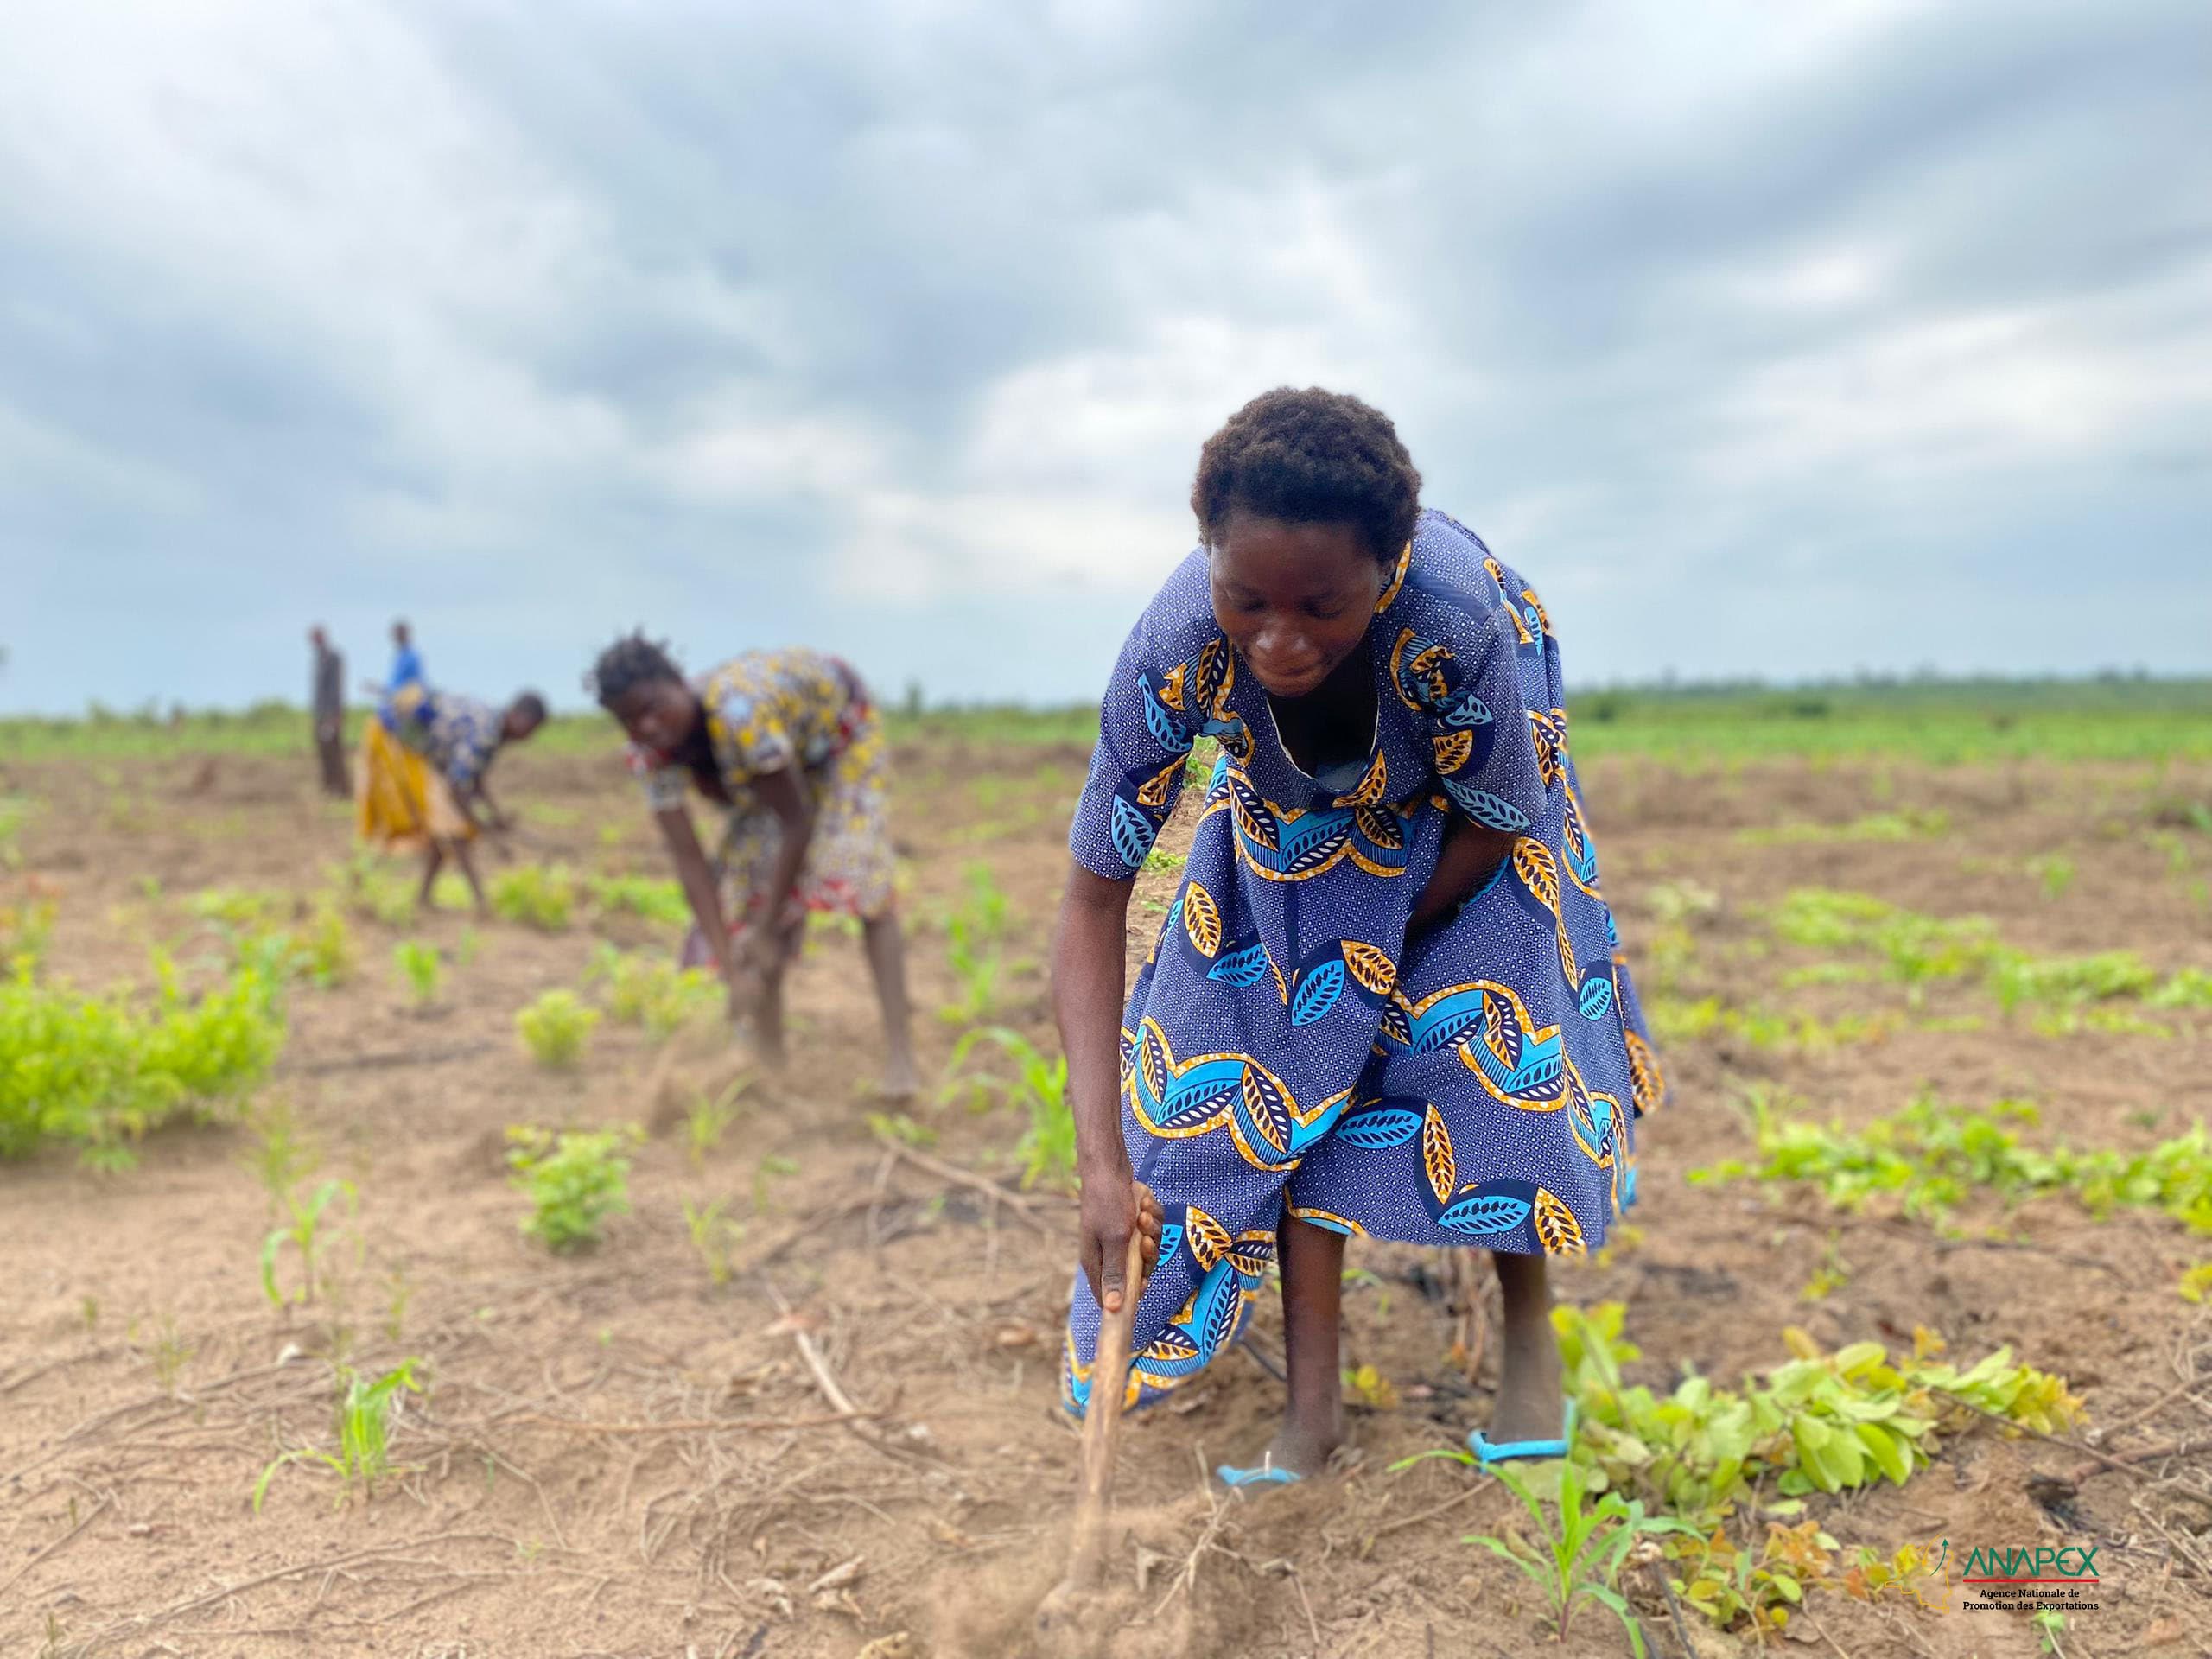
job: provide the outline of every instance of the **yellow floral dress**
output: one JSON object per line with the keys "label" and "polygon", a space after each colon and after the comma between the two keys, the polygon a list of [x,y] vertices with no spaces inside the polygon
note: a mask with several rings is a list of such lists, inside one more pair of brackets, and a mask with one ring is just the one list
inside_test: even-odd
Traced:
{"label": "yellow floral dress", "polygon": [[[812,838],[796,892],[808,910],[871,918],[887,910],[893,894],[893,861],[888,826],[887,764],[880,724],[858,675],[840,659],[804,648],[748,652],[728,660],[694,683],[705,712],[707,743],[715,772],[729,803],[717,860],[732,932],[738,933],[770,904],[767,888],[781,843],[782,823],[752,788],[756,779],[772,773],[792,770],[815,817]],[[649,804],[658,812],[681,807],[696,779],[692,770],[675,759],[632,747],[631,766],[643,776]]]}

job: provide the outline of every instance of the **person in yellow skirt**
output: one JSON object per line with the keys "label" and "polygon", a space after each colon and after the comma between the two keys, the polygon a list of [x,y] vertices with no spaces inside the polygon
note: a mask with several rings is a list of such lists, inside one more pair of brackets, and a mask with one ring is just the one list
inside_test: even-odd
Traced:
{"label": "person in yellow skirt", "polygon": [[487,774],[502,748],[532,736],[547,716],[543,699],[532,690],[521,693],[502,712],[479,700],[429,686],[404,622],[394,627],[394,671],[364,734],[357,791],[358,830],[362,838],[391,850],[421,850],[425,859],[419,899],[427,907],[446,858],[450,855],[467,880],[480,916],[489,909],[469,846],[482,832],[509,828],[511,821],[489,792]]}

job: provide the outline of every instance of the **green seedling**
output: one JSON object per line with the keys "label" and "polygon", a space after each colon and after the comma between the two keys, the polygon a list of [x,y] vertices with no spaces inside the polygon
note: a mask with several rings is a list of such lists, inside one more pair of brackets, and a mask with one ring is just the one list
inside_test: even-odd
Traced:
{"label": "green seedling", "polygon": [[751,1192],[752,1210],[756,1216],[766,1213],[770,1205],[772,1180],[799,1173],[799,1166],[795,1160],[779,1154],[766,1154],[758,1161],[753,1177]]}
{"label": "green seedling", "polygon": [[173,1313],[164,1313],[161,1331],[151,1348],[149,1357],[161,1391],[166,1395],[173,1395],[184,1367],[196,1351],[195,1345],[185,1340],[178,1332]]}
{"label": "green seedling", "polygon": [[1010,903],[985,863],[975,862],[963,868],[963,893],[946,919],[948,962],[959,988],[955,1000],[938,1011],[948,1024],[972,1026],[985,1018],[995,1005],[1004,964],[1001,944],[1010,918]]}
{"label": "green seedling", "polygon": [[404,1471],[391,1462],[389,1440],[400,1418],[405,1394],[424,1392],[414,1372],[421,1359],[410,1357],[371,1383],[348,1368],[340,1373],[345,1387],[337,1408],[338,1451],[334,1453],[306,1447],[284,1453],[266,1465],[252,1489],[251,1510],[258,1516],[275,1473],[289,1465],[309,1461],[325,1465],[340,1478],[339,1507],[358,1488],[365,1497],[372,1497],[375,1481]]}
{"label": "green seedling", "polygon": [[559,931],[569,927],[578,887],[575,874],[566,867],[524,865],[499,873],[490,884],[488,897],[493,913],[502,919],[547,931]]}
{"label": "green seedling", "polygon": [[[1043,1184],[1064,1190],[1072,1183],[1076,1149],[1074,1122],[1066,1096],[1067,1071],[1065,1056],[1046,1057],[1026,1039],[1006,1027],[992,1027],[968,1032],[957,1043],[947,1068],[956,1077],[947,1087],[948,1095],[965,1089],[976,1103],[988,1103],[995,1094],[1001,1103],[1021,1108],[1029,1122],[1014,1154],[1021,1164],[1024,1187]],[[976,1046],[986,1042],[995,1046],[1015,1064],[1012,1078],[957,1075]]]}
{"label": "green seedling", "polygon": [[907,1113],[888,1114],[871,1111],[866,1115],[866,1122],[873,1134],[887,1143],[925,1150],[936,1143],[938,1137],[936,1129],[917,1122]]}
{"label": "green seedling", "polygon": [[563,1132],[557,1135],[531,1128],[510,1128],[508,1156],[512,1184],[530,1198],[532,1209],[518,1225],[556,1253],[567,1253],[598,1244],[606,1217],[630,1211],[626,1181],[631,1166],[625,1150],[642,1138],[633,1127],[593,1133]]}
{"label": "green seedling", "polygon": [[541,1068],[560,1071],[572,1070],[581,1062],[593,1030],[601,1017],[599,1012],[582,1004],[572,991],[558,989],[546,992],[517,1015],[516,1027],[527,1050]]}
{"label": "green seedling", "polygon": [[2066,855],[2052,854],[2029,859],[2025,867],[2027,873],[2037,879],[2043,894],[2047,900],[2056,901],[2063,898],[2075,879],[2077,872],[2075,861]]}
{"label": "green seedling", "polygon": [[1641,1628],[1616,1586],[1627,1555],[1641,1537],[1690,1531],[1684,1522],[1669,1516],[1646,1516],[1641,1500],[1624,1500],[1618,1492],[1605,1491],[1594,1504],[1586,1504],[1584,1475],[1571,1460],[1558,1465],[1556,1496],[1548,1500],[1522,1476],[1506,1467],[1494,1471],[1527,1511],[1534,1527],[1534,1541],[1518,1535],[1474,1535],[1462,1541],[1479,1545],[1519,1568],[1544,1597],[1554,1637],[1564,1643],[1577,1611],[1592,1601],[1616,1614],[1637,1659],[1645,1659],[1647,1649]]}
{"label": "green seedling", "polygon": [[682,1208],[692,1245],[708,1271],[711,1283],[719,1288],[728,1283],[733,1274],[733,1249],[744,1237],[743,1224],[726,1215],[728,1199],[718,1198],[696,1205],[687,1199]]}
{"label": "green seedling", "polygon": [[395,1343],[401,1340],[408,1312],[416,1287],[409,1274],[403,1269],[394,1269],[387,1277],[387,1294],[384,1330],[388,1339]]}
{"label": "green seedling", "polygon": [[741,1098],[751,1084],[750,1077],[735,1079],[716,1095],[700,1094],[687,1116],[686,1130],[689,1155],[695,1168],[703,1169],[707,1157],[718,1147],[729,1126],[734,1122]]}
{"label": "green seedling", "polygon": [[429,1007],[435,1000],[442,981],[442,959],[436,947],[409,939],[395,947],[394,963],[410,989],[416,1008]]}
{"label": "green seedling", "polygon": [[296,1185],[315,1169],[320,1159],[315,1150],[300,1133],[289,1097],[280,1095],[261,1104],[246,1120],[254,1137],[252,1146],[244,1161],[264,1186],[272,1214],[283,1206]]}
{"label": "green seedling", "polygon": [[455,966],[465,969],[473,964],[481,952],[483,938],[474,926],[464,926],[460,933],[454,950]]}
{"label": "green seedling", "polygon": [[[289,1221],[268,1233],[260,1255],[261,1279],[264,1294],[271,1306],[281,1308],[291,1302],[304,1304],[315,1300],[323,1239],[322,1220],[333,1204],[341,1200],[349,1210],[356,1205],[358,1194],[350,1182],[334,1179],[323,1180],[303,1203],[296,1194],[287,1195]],[[301,1282],[296,1294],[288,1298],[279,1287],[277,1273],[281,1255],[287,1243],[295,1247],[301,1262]]]}

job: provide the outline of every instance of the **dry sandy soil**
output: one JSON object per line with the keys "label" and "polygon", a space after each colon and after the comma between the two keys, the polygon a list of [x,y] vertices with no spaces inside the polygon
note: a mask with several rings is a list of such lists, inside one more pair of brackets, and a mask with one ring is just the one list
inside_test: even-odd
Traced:
{"label": "dry sandy soil", "polygon": [[[290,1039],[270,1084],[360,1197],[326,1297],[287,1315],[264,1301],[257,1252],[272,1220],[239,1124],[183,1124],[152,1136],[132,1173],[95,1175],[61,1148],[0,1173],[0,1652],[30,1654],[896,1657],[1007,1654],[1063,1548],[1077,1441],[1055,1407],[1055,1357],[1070,1270],[1070,1205],[1010,1189],[1013,1120],[948,1105],[917,1109],[938,1137],[921,1161],[892,1153],[868,1122],[880,1038],[856,945],[825,931],[795,973],[795,1063],[696,1167],[666,1108],[721,1061],[669,1075],[637,1031],[606,1022],[574,1077],[542,1073],[516,1046],[513,1013],[546,987],[577,984],[597,935],[493,925],[427,1016],[409,1013],[391,961],[398,932],[356,921],[362,969],[342,990],[293,994]],[[1564,1298],[1625,1300],[1642,1379],[1664,1387],[1687,1364],[1726,1382],[1783,1360],[1783,1328],[1901,1346],[1924,1324],[1969,1359],[2000,1344],[2073,1380],[2117,1452],[2205,1439],[2212,1389],[2187,1389],[2212,1334],[2175,1285],[2203,1248],[2154,1211],[2094,1222],[2063,1198],[2005,1216],[2005,1242],[1961,1246],[1891,1214],[1833,1215],[1810,1193],[1687,1184],[1686,1171],[1750,1149],[1742,1091],[1763,1083],[1854,1122],[1897,1109],[1924,1084],[1962,1103],[2025,1096],[2075,1145],[2148,1145],[2212,1109],[2203,1014],[2159,1016],[2172,1033],[2039,1035],[1969,987],[1936,987],[1918,1018],[1877,1040],[1808,1052],[1711,1039],[1668,1053],[1672,1104],[1643,1126],[1640,1235],[1557,1275]],[[1492,1356],[1469,1379],[1452,1357],[1464,1313],[1436,1255],[1356,1243],[1346,1357],[1392,1381],[1397,1405],[1354,1413],[1356,1454],[1341,1477],[1244,1503],[1208,1491],[1204,1468],[1258,1451],[1279,1403],[1280,1319],[1263,1303],[1253,1345],[1127,1433],[1116,1573],[1145,1586],[1100,1637],[1117,1656],[1499,1656],[1624,1653],[1620,1628],[1594,1607],[1553,1648],[1519,1576],[1463,1538],[1511,1522],[1508,1495],[1453,1463],[1389,1467],[1484,1420]],[[1759,908],[1804,883],[1862,889],[1940,914],[1987,913],[2020,946],[2058,954],[2131,947],[2164,968],[2212,965],[2208,920],[2146,843],[2152,780],[2122,769],[1772,768],[1696,775],[1609,760],[1585,774],[1625,939],[1650,995],[1655,892],[1708,889],[1676,989],[1821,1012],[1904,1010],[1894,986],[1781,991]],[[145,980],[148,944],[190,933],[185,896],[213,884],[315,891],[348,849],[347,817],[312,794],[309,762],[181,755],[149,765],[11,764],[3,786],[41,799],[12,885],[37,881],[61,900],[48,970],[88,987]],[[2102,1468],[2084,1451],[1988,1429],[1958,1435],[1911,1484],[1814,1504],[1845,1544],[2100,1542],[2103,1606],[2061,1637],[2066,1655],[2212,1651],[2205,1478],[2189,1454]],[[1048,1040],[1041,969],[1079,751],[975,749],[938,739],[899,753],[899,818],[926,1063],[941,1068],[955,1033],[930,1013],[951,994],[940,920],[968,861],[985,861],[1013,902],[1003,1022]],[[632,1179],[634,1205],[594,1253],[557,1259],[524,1236],[500,1155],[507,1125],[652,1124]],[[612,755],[515,755],[502,792],[533,806],[529,855],[659,874],[649,828]],[[372,1374],[412,1355],[430,1386],[400,1421],[394,1452],[412,1471],[341,1507],[329,1478],[289,1468],[253,1514],[254,1480],[277,1449],[329,1441],[335,1357]],[[1834,1656],[2029,1655],[2040,1649],[2024,1619],[1865,1604],[1816,1592],[1789,1645]],[[1848,821],[1877,808],[1944,811],[1948,831],[1911,842],[1742,842],[1745,827]],[[717,1197],[745,1224],[729,1283],[711,1284],[681,1209]],[[1683,1645],[1649,1583],[1630,1580],[1658,1654]],[[2073,886],[2049,899],[2024,861],[2057,853],[2076,861]],[[1149,934],[1173,878],[1147,876],[1132,931]],[[440,914],[416,931],[452,947],[465,919]],[[1840,1263],[1847,1281],[1816,1301],[1802,1287]],[[1734,1640],[1691,1630],[1697,1655],[1732,1652]],[[656,941],[635,921],[609,925],[626,945]],[[868,1414],[837,1421],[831,1389]]]}

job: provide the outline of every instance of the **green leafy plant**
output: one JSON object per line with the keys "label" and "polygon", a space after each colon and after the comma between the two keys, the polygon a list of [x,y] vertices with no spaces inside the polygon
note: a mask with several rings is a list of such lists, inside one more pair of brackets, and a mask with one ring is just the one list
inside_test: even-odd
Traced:
{"label": "green leafy plant", "polygon": [[594,904],[602,913],[629,913],[655,924],[674,926],[688,925],[691,918],[689,903],[678,882],[670,880],[625,875],[605,875],[590,878],[589,889]]}
{"label": "green leafy plant", "polygon": [[1743,1180],[1815,1186],[1836,1207],[1854,1211],[1878,1196],[1893,1198],[1908,1217],[1940,1223],[1972,1196],[1984,1192],[2013,1203],[2053,1194],[2069,1194],[2095,1215],[2122,1208],[2158,1208],[2197,1233],[2212,1232],[2212,1147],[2201,1123],[2145,1151],[2074,1150],[2063,1142],[2047,1153],[2025,1144],[2021,1130],[2039,1125],[2040,1111],[2028,1102],[2000,1101],[1986,1108],[1953,1107],[1925,1091],[1901,1111],[1856,1128],[1806,1122],[1762,1093],[1750,1099],[1759,1160],[1726,1160],[1688,1174],[1692,1185]]}
{"label": "green leafy plant", "polygon": [[283,1453],[265,1466],[252,1490],[251,1508],[258,1516],[275,1474],[284,1466],[310,1461],[327,1467],[340,1478],[339,1506],[356,1490],[372,1497],[375,1481],[403,1471],[391,1462],[390,1440],[399,1420],[405,1395],[424,1392],[414,1371],[423,1361],[411,1357],[371,1382],[349,1369],[340,1371],[343,1389],[336,1411],[337,1452],[302,1448]]}
{"label": "green leafy plant", "polygon": [[595,952],[586,975],[587,982],[601,982],[607,1013],[619,1022],[641,1026],[654,1040],[664,1040],[692,1022],[716,1014],[724,1004],[724,988],[715,975],[703,969],[679,968],[671,963],[601,945]]}
{"label": "green leafy plant", "polygon": [[609,1131],[553,1133],[532,1128],[510,1128],[508,1159],[513,1184],[531,1198],[532,1211],[519,1223],[523,1230],[559,1254],[597,1244],[607,1217],[629,1211],[627,1180],[631,1166],[626,1151],[640,1138],[634,1127]]}
{"label": "green leafy plant", "polygon": [[1838,842],[1901,842],[1942,836],[1952,828],[1949,815],[1941,810],[1904,810],[1871,813],[1840,825],[1801,822],[1739,830],[1735,838],[1744,844],[1798,844]]}
{"label": "green leafy plant", "polygon": [[157,993],[149,1008],[142,1000],[89,998],[37,983],[24,963],[0,983],[0,1158],[27,1156],[49,1138],[77,1142],[94,1166],[114,1168],[130,1163],[130,1144],[149,1128],[181,1113],[209,1116],[245,1094],[266,1074],[287,1034],[280,986],[256,969],[244,967],[194,1000],[183,995],[174,965],[156,958]]}
{"label": "green leafy plant", "polygon": [[487,896],[493,911],[499,918],[547,931],[558,931],[569,927],[577,893],[575,874],[564,866],[522,865],[497,874],[490,884]]}
{"label": "green leafy plant", "polygon": [[545,993],[516,1015],[516,1027],[526,1048],[539,1066],[550,1070],[572,1070],[581,1060],[601,1014],[585,1005],[570,990],[556,989]]}
{"label": "green leafy plant", "polygon": [[[313,1300],[317,1292],[319,1266],[324,1244],[323,1219],[334,1202],[353,1207],[358,1198],[351,1183],[334,1179],[323,1180],[304,1201],[294,1192],[284,1195],[289,1218],[266,1236],[260,1255],[261,1281],[265,1296],[272,1306],[283,1307],[289,1302],[304,1304]],[[297,1292],[289,1296],[279,1287],[278,1276],[280,1258],[287,1243],[293,1246],[300,1259],[301,1278]]]}
{"label": "green leafy plant", "polygon": [[1765,1481],[1786,1498],[1855,1489],[1884,1478],[1900,1485],[1930,1459],[1939,1432],[1966,1427],[1983,1414],[2042,1433],[2056,1433],[2080,1421],[2084,1409],[2062,1378],[2015,1363],[2003,1348],[1964,1371],[1937,1360],[1941,1342],[1924,1334],[1913,1358],[1893,1364],[1881,1344],[1859,1342],[1829,1354],[1794,1327],[1783,1334],[1794,1357],[1732,1391],[1692,1373],[1664,1396],[1626,1382],[1622,1371],[1640,1352],[1621,1338],[1623,1305],[1607,1302],[1586,1311],[1565,1306],[1554,1311],[1570,1395],[1579,1402],[1581,1424],[1575,1455],[1597,1471],[1604,1485],[1624,1487],[1706,1529]]}
{"label": "green leafy plant", "polygon": [[335,907],[325,906],[318,909],[296,941],[301,969],[315,986],[326,989],[338,987],[351,977],[355,969],[355,955],[344,917]]}
{"label": "green leafy plant", "polygon": [[20,843],[22,830],[37,810],[38,804],[28,797],[0,794],[0,869],[13,870],[20,868],[22,861]]}
{"label": "green leafy plant", "polygon": [[416,882],[396,873],[370,851],[363,849],[353,854],[344,864],[327,867],[327,876],[335,887],[338,905],[345,910],[386,926],[402,928],[412,925],[418,912],[418,890]]}
{"label": "green leafy plant", "polygon": [[2212,1007],[2212,973],[2192,967],[2185,967],[2177,970],[2145,1000],[2152,1007],[2168,1009],[2198,1009]]}
{"label": "green leafy plant", "polygon": [[1726,1528],[1719,1525],[1672,1550],[1678,1574],[1671,1582],[1686,1604],[1723,1628],[1745,1617],[1758,1637],[1781,1632],[1808,1589],[1835,1582],[1832,1572],[1838,1541],[1812,1520],[1792,1527],[1770,1521],[1766,1541],[1759,1551],[1732,1543]]}
{"label": "green leafy plant", "polygon": [[0,970],[13,972],[20,970],[35,971],[45,957],[58,911],[57,901],[34,890],[28,897],[0,906]]}
{"label": "green leafy plant", "polygon": [[1642,1503],[1607,1491],[1592,1504],[1587,1503],[1584,1473],[1570,1460],[1557,1465],[1555,1496],[1542,1497],[1529,1481],[1508,1467],[1494,1471],[1529,1516],[1535,1536],[1473,1535],[1462,1541],[1480,1546],[1520,1569],[1544,1597],[1554,1637],[1564,1642],[1578,1610],[1592,1601],[1616,1614],[1637,1659],[1645,1659],[1647,1649],[1641,1628],[1617,1586],[1628,1552],[1642,1537],[1686,1531],[1683,1523],[1671,1517],[1645,1515]]}
{"label": "green leafy plant", "polygon": [[978,1045],[993,1044],[1014,1063],[1014,1073],[1009,1079],[979,1074],[958,1077],[946,1087],[949,1094],[966,1090],[976,1103],[988,1105],[995,1096],[1001,1103],[1022,1108],[1029,1122],[1014,1154],[1022,1165],[1022,1184],[1026,1188],[1040,1183],[1064,1189],[1072,1183],[1076,1151],[1075,1127],[1066,1096],[1067,1071],[1065,1056],[1047,1058],[1020,1034],[1001,1027],[990,1027],[966,1032],[956,1045],[947,1069],[957,1075]]}
{"label": "green leafy plant", "polygon": [[213,887],[194,893],[187,901],[188,912],[200,919],[221,923],[238,928],[258,927],[290,907],[289,896],[278,891]]}
{"label": "green leafy plant", "polygon": [[435,1001],[443,977],[442,957],[436,947],[411,939],[404,941],[395,947],[393,962],[410,989],[416,1007],[427,1007]]}

